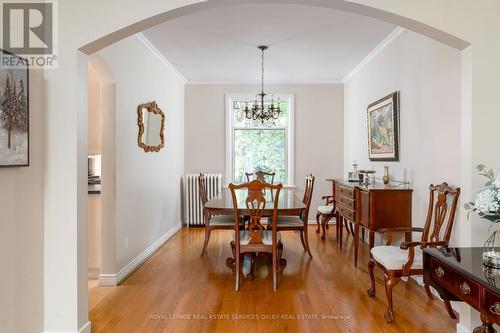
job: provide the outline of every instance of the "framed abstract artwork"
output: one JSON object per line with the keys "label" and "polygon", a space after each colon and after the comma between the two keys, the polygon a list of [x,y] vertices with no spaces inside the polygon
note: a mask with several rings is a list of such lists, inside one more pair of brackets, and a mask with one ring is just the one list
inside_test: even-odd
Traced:
{"label": "framed abstract artwork", "polygon": [[368,151],[370,161],[399,161],[399,90],[369,105],[367,109],[368,135]]}
{"label": "framed abstract artwork", "polygon": [[0,167],[29,166],[29,90],[28,65],[26,59],[20,57],[0,49]]}

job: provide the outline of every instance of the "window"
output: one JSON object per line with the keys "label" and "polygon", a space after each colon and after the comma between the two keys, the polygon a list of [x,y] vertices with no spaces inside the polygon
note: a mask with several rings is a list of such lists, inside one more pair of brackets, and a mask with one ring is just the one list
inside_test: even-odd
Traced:
{"label": "window", "polygon": [[226,177],[228,182],[242,183],[246,181],[245,174],[258,170],[276,173],[275,182],[280,182],[289,186],[293,185],[293,95],[274,95],[275,100],[280,99],[280,106],[284,111],[277,120],[268,121],[263,123],[259,120],[255,121],[247,118],[241,110],[245,103],[254,100],[254,95],[226,95],[226,122],[227,126],[226,155]]}

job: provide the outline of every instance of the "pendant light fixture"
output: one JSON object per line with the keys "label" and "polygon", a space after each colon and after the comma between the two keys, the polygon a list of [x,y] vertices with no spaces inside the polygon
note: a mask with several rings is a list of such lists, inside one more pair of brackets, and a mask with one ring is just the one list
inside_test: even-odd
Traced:
{"label": "pendant light fixture", "polygon": [[268,49],[268,46],[262,45],[257,47],[261,52],[261,92],[255,96],[257,97],[250,106],[248,101],[242,110],[245,114],[246,118],[256,120],[260,120],[262,124],[266,121],[270,120],[274,120],[278,119],[280,115],[283,111],[279,105],[279,100],[275,103],[273,97],[269,102],[264,98],[268,95],[264,91],[264,51]]}

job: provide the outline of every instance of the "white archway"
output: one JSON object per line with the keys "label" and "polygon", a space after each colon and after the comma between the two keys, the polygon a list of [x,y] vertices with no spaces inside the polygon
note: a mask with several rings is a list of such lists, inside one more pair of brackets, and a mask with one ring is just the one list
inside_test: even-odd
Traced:
{"label": "white archway", "polygon": [[[408,15],[403,16],[379,9],[388,7],[386,0],[373,0],[367,5],[350,1],[334,0],[215,0],[200,1],[179,0],[174,4],[166,4],[159,0],[148,3],[152,10],[143,10],[144,2],[130,0],[127,7],[123,4],[109,4],[100,15],[105,15],[111,22],[115,19],[123,24],[126,20],[134,23],[117,29],[113,28],[105,29],[100,16],[93,17],[85,12],[81,14],[83,22],[74,22],[62,21],[60,29],[71,26],[89,26],[89,30],[72,42],[69,36],[65,36],[68,43],[61,52],[66,57],[60,64],[61,72],[48,75],[49,86],[48,105],[52,113],[47,120],[48,128],[56,127],[63,121],[68,121],[68,128],[62,133],[63,137],[72,139],[67,143],[60,143],[55,135],[48,131],[46,161],[47,176],[46,185],[46,193],[45,234],[46,249],[45,254],[45,330],[71,330],[88,327],[86,286],[86,246],[82,239],[86,237],[86,204],[83,199],[86,195],[86,184],[83,180],[86,168],[86,117],[87,113],[86,98],[86,68],[89,55],[104,47],[143,30],[173,18],[218,7],[252,3],[275,3],[308,5],[344,10],[380,19],[406,28],[430,37],[461,50],[466,49],[470,44],[462,39],[436,28],[418,21],[410,16],[419,17],[420,11],[425,4],[408,9]],[[74,84],[74,89],[69,96],[59,97],[54,91],[64,88],[65,84]],[[77,115],[64,115],[67,100],[76,103]],[[60,173],[76,182],[66,186],[60,185],[55,178]],[[71,6],[67,3],[61,5],[61,15],[67,15],[73,10],[78,10],[80,6]],[[66,255],[58,253],[59,246],[55,243],[63,235],[70,238],[61,244],[63,249],[70,249]],[[464,95],[471,95],[470,77],[467,71],[464,75],[468,81],[464,82]],[[68,190],[69,197],[61,202],[69,204],[59,213],[58,200],[64,196]],[[470,101],[464,99],[462,113],[472,114]],[[463,165],[464,182],[470,183],[469,169]],[[464,68],[472,67],[470,52],[464,59]],[[61,281],[61,267],[67,267],[67,281]],[[464,137],[462,145],[467,149],[473,139]],[[122,18],[115,18],[116,12],[128,13]],[[93,5],[100,8],[100,1],[94,1]],[[59,165],[58,157],[63,157],[63,163]],[[446,12],[447,8],[441,5],[442,13]],[[64,152],[65,147],[72,147],[68,152]],[[463,161],[466,165],[472,162]]]}

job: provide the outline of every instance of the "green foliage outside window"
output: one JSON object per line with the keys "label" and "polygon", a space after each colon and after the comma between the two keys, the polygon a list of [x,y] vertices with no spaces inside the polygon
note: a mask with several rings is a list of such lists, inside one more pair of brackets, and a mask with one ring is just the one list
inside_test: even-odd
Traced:
{"label": "green foliage outside window", "polygon": [[287,120],[288,107],[287,102],[280,101],[280,106],[284,111],[277,120],[264,122],[264,124],[259,120],[254,121],[246,118],[244,112],[240,110],[244,107],[244,102],[238,102],[241,108],[233,110],[234,122],[234,182],[242,182],[246,181],[245,172],[263,171],[276,173],[275,178],[275,182],[287,183],[287,132],[286,128],[288,119]]}

